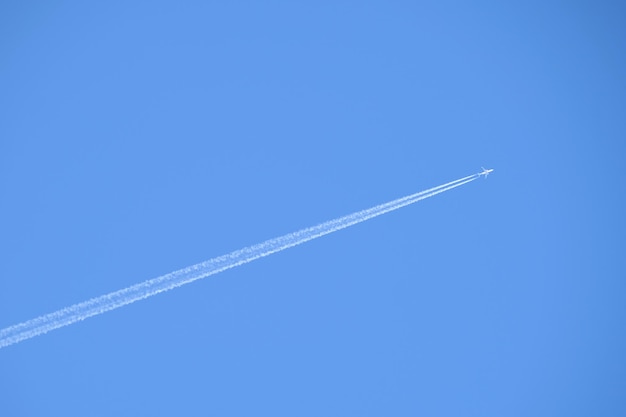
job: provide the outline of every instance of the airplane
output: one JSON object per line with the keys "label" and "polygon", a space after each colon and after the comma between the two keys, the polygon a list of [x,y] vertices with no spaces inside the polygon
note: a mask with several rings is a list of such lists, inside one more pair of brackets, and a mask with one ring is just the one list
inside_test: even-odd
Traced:
{"label": "airplane", "polygon": [[484,170],[482,172],[478,173],[479,176],[483,175],[485,178],[489,175],[488,174],[494,171],[494,169],[485,169],[484,167],[480,167]]}

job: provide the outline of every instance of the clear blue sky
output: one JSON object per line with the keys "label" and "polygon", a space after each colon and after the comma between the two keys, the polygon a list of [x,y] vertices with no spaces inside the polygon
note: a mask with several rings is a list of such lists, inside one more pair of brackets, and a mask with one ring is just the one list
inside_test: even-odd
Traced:
{"label": "clear blue sky", "polygon": [[260,416],[485,416],[626,415],[626,220],[626,53],[625,7],[619,1],[536,2],[319,2],[8,2],[0,8],[0,328],[289,232],[477,172],[483,166],[496,169],[492,176],[357,226],[187,286],[0,350],[0,416],[169,416],[173,415]]}

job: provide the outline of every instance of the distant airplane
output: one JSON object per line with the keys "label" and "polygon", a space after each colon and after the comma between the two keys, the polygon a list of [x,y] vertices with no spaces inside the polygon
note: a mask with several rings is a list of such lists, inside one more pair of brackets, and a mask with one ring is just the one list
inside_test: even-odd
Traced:
{"label": "distant airplane", "polygon": [[490,173],[494,171],[494,169],[486,169],[483,167],[481,167],[483,171],[478,174],[479,176],[482,175],[486,178],[488,175]]}

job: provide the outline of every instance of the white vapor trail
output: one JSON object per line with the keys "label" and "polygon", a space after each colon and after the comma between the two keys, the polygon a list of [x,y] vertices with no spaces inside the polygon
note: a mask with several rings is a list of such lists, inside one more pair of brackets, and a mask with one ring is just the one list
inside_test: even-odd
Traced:
{"label": "white vapor trail", "polygon": [[465,184],[478,178],[480,174],[474,174],[439,186],[360,211],[251,246],[209,260],[117,291],[106,294],[0,330],[0,349],[19,342],[103,313],[218,273],[334,232],[414,203]]}

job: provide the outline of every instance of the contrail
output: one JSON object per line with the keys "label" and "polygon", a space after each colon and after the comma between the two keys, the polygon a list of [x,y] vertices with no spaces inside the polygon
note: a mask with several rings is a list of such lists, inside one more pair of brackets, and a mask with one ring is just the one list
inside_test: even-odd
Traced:
{"label": "contrail", "polygon": [[117,291],[106,294],[0,330],[0,348],[5,347],[50,331],[123,306],[221,272],[334,232],[414,203],[468,183],[478,178],[481,174],[474,174],[439,186],[360,211],[251,246],[209,260]]}

